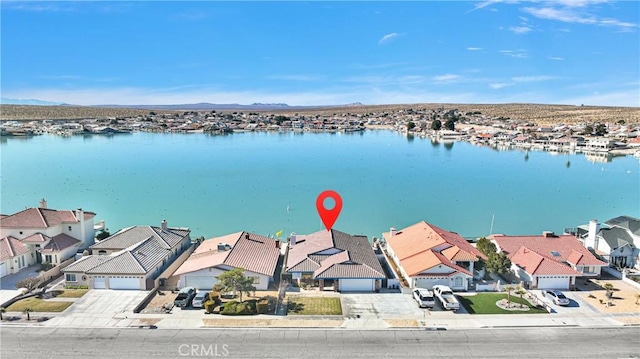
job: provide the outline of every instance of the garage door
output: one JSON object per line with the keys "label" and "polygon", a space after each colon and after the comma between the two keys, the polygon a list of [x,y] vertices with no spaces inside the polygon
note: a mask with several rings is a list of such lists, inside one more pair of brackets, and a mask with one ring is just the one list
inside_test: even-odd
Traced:
{"label": "garage door", "polygon": [[141,280],[139,277],[119,276],[113,276],[109,278],[109,288],[112,289],[140,290],[141,284]]}
{"label": "garage door", "polygon": [[374,280],[370,279],[339,279],[339,285],[340,291],[357,291],[359,292],[364,291],[368,291],[370,292],[374,290]]}
{"label": "garage door", "polygon": [[93,288],[96,289],[105,289],[106,287],[105,277],[103,276],[95,276],[93,280]]}
{"label": "garage door", "polygon": [[2,262],[4,263],[0,263],[0,277],[5,277],[3,276],[7,275],[6,263]]}
{"label": "garage door", "polygon": [[185,287],[193,287],[199,290],[211,290],[216,283],[217,283],[217,279],[213,275],[209,276],[185,276]]}
{"label": "garage door", "polygon": [[568,289],[570,280],[569,277],[538,277],[538,289]]}
{"label": "garage door", "polygon": [[448,286],[450,285],[449,280],[449,278],[444,277],[446,278],[416,278],[415,281],[415,287],[417,288],[432,289],[434,285],[443,285]]}

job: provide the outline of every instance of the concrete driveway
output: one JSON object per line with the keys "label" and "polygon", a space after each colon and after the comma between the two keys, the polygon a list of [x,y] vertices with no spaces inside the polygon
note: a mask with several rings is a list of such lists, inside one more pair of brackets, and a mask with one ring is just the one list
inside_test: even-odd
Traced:
{"label": "concrete driveway", "polygon": [[5,290],[16,290],[16,283],[21,280],[30,277],[34,276],[38,276],[41,268],[40,263],[26,268],[16,273],[5,276],[0,279],[0,289]]}
{"label": "concrete driveway", "polygon": [[125,290],[94,290],[89,291],[82,297],[77,300],[67,309],[61,314],[45,322],[44,325],[49,326],[94,327],[127,327],[135,323],[135,319],[128,319],[128,316],[131,312],[144,298],[149,293],[145,291]]}
{"label": "concrete driveway", "polygon": [[543,290],[531,290],[539,299],[547,304],[552,308],[553,312],[561,314],[576,314],[595,313],[599,312],[592,306],[581,298],[578,294],[580,292],[564,291],[561,292],[570,300],[570,304],[567,306],[560,306],[555,304],[552,300],[548,298],[543,295]]}
{"label": "concrete driveway", "polygon": [[346,315],[352,318],[359,316],[362,317],[375,317],[381,319],[412,319],[419,320],[424,318],[426,309],[419,308],[417,304],[410,294],[394,293],[364,293],[360,294],[341,294],[341,298],[344,310]]}

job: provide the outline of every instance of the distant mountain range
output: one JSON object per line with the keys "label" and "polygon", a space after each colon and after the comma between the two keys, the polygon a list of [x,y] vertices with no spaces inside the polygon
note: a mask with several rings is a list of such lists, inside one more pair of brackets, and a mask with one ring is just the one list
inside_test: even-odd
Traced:
{"label": "distant mountain range", "polygon": [[[202,102],[201,103],[187,104],[155,105],[125,105],[111,104],[84,106],[85,107],[118,108],[129,108],[133,109],[158,110],[270,110],[301,109],[326,108],[352,106],[364,106],[361,102],[339,105],[303,106],[291,106],[285,103],[253,103],[249,105],[235,104],[237,103],[227,104],[218,104]],[[12,99],[4,97],[0,99],[0,104],[55,106],[77,106],[64,103],[54,102],[32,99]]]}
{"label": "distant mountain range", "polygon": [[46,101],[34,99],[15,99],[0,97],[0,104],[25,105],[29,105],[52,106],[59,106],[61,105],[66,106],[69,105],[65,103]]}

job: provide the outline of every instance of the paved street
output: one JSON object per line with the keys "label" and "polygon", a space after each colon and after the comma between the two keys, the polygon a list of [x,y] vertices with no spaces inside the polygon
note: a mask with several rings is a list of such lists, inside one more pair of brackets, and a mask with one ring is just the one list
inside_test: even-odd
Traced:
{"label": "paved street", "polygon": [[415,330],[377,331],[321,330],[278,330],[217,329],[183,330],[117,329],[71,329],[36,327],[1,327],[0,334],[2,338],[1,357],[15,359],[30,358],[147,358],[208,357],[263,358],[335,358],[339,357],[360,358],[377,358],[382,357],[405,358],[471,357],[484,358],[555,358],[564,357],[597,358],[640,358],[639,327],[587,329],[583,328],[543,328],[440,331]]}

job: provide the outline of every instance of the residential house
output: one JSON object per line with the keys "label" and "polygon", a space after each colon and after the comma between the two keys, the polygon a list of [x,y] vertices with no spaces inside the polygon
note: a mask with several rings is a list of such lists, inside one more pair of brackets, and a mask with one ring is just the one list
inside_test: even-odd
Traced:
{"label": "residential house", "polygon": [[293,279],[299,283],[303,282],[312,281],[322,289],[326,286],[333,286],[334,290],[344,292],[371,292],[379,290],[386,275],[366,236],[352,235],[332,229],[328,231],[324,230],[306,235],[291,234],[286,264],[286,273],[291,274]]}
{"label": "residential house", "polygon": [[499,251],[505,252],[512,263],[511,269],[518,278],[522,280],[527,287],[531,289],[574,289],[576,277],[599,277],[602,266],[608,266],[605,262],[599,260],[572,235],[556,235],[551,232],[545,232],[538,236],[510,236],[499,234],[489,236],[496,245]]}
{"label": "residential house", "polygon": [[94,223],[95,213],[81,210],[56,210],[47,208],[47,203],[43,198],[37,208],[28,208],[22,211],[9,215],[0,215],[0,277],[17,272],[31,265],[45,262],[57,265],[74,256],[78,250],[86,248],[94,243]]}
{"label": "residential house", "polygon": [[576,236],[583,242],[584,246],[593,250],[608,262],[610,266],[621,268],[633,268],[640,269],[640,219],[628,216],[620,216],[606,221],[603,225],[599,224],[597,220],[590,221],[588,225],[578,226]]}
{"label": "residential house", "polygon": [[237,268],[243,268],[245,276],[253,278],[253,285],[258,290],[267,290],[270,284],[274,279],[277,265],[280,255],[280,242],[267,237],[243,231],[203,241],[190,256],[176,271],[173,275],[179,277],[179,288],[191,286],[201,290],[211,290],[218,281],[216,277],[225,272]]}
{"label": "residential house", "polygon": [[171,228],[167,226],[167,222],[163,220],[160,227],[150,226],[135,226],[123,229],[90,247],[89,253],[64,269],[66,285],[85,286],[94,289],[124,289],[147,290],[152,289],[160,274],[182,253],[191,245],[190,232],[189,228]]}
{"label": "residential house", "polygon": [[423,288],[430,289],[435,285],[446,285],[454,290],[466,291],[472,283],[475,263],[482,259],[486,259],[485,255],[456,233],[445,230],[423,221],[400,230],[393,228],[388,232],[382,234],[386,245],[386,251],[391,260],[395,263],[401,275],[407,282],[411,288]]}

